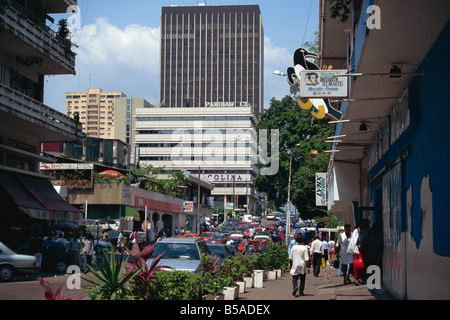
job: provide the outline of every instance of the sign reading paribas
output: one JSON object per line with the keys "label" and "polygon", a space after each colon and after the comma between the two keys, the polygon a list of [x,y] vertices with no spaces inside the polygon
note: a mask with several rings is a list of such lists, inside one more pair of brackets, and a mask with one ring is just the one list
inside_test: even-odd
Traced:
{"label": "sign reading paribas", "polygon": [[251,105],[247,102],[240,102],[239,104],[234,102],[206,102],[205,106],[208,107],[234,107],[238,105],[240,107],[247,107]]}

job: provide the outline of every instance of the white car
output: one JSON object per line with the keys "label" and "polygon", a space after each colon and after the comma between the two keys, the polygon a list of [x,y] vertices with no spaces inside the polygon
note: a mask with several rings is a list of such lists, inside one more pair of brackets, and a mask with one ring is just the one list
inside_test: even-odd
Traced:
{"label": "white car", "polygon": [[9,281],[13,280],[16,275],[27,274],[31,274],[35,271],[37,263],[35,257],[30,255],[17,254],[12,250],[1,242],[0,243],[0,281]]}
{"label": "white car", "polygon": [[274,220],[275,219],[275,215],[271,213],[268,213],[266,217],[267,220]]}

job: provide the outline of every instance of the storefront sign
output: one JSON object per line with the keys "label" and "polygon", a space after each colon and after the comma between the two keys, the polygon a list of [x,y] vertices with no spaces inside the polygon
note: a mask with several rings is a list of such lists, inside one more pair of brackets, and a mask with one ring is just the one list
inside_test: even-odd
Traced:
{"label": "storefront sign", "polygon": [[346,74],[347,70],[306,70],[301,72],[300,73],[300,97],[305,98],[314,98],[323,97],[327,98],[334,97],[348,97],[348,77],[339,77],[334,75],[341,74]]}
{"label": "storefront sign", "polygon": [[40,170],[92,170],[95,166],[91,163],[42,163],[40,166]]}
{"label": "storefront sign", "polygon": [[326,173],[316,173],[316,179],[315,184],[316,188],[315,192],[316,196],[316,206],[327,206],[326,187]]}
{"label": "storefront sign", "polygon": [[210,174],[207,176],[209,181],[215,182],[234,181],[242,181],[242,179],[241,175],[229,174],[216,174],[214,175]]}
{"label": "storefront sign", "polygon": [[192,213],[193,211],[193,206],[194,208],[193,201],[184,201],[183,204],[183,212],[186,213]]}

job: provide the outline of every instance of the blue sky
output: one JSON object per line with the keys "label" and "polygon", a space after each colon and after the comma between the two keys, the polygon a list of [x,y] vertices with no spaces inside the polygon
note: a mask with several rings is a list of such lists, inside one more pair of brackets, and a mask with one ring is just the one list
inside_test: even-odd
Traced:
{"label": "blue sky", "polygon": [[[181,6],[197,5],[197,0],[78,0],[80,11],[80,28],[74,32],[72,39],[79,46],[73,50],[77,53],[76,66],[77,75],[46,76],[44,103],[61,112],[65,113],[65,92],[84,91],[88,88],[100,88],[104,91],[122,91],[128,96],[141,97],[153,104],[158,104],[159,80],[159,34],[161,7],[175,4]],[[265,88],[264,107],[268,108],[271,97],[280,99],[290,92],[286,79],[272,74],[276,70],[284,71],[291,65],[293,52],[305,42],[314,40],[314,33],[319,27],[319,0],[206,0],[208,5],[223,5],[256,4],[260,6],[265,31]],[[57,19],[69,17],[69,15],[60,14],[53,16]],[[55,21],[53,29],[57,29]]]}

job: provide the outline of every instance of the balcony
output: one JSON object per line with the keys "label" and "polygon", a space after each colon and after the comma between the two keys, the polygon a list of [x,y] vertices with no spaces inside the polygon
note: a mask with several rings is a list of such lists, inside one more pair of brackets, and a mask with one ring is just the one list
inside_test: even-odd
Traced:
{"label": "balcony", "polygon": [[36,3],[38,7],[42,7],[42,1],[44,4],[43,10],[47,13],[53,14],[54,13],[66,13],[68,8],[73,5],[77,5],[77,0],[54,0],[48,1],[36,0],[32,0],[31,3]]}
{"label": "balcony", "polygon": [[10,5],[7,7],[4,15],[2,15],[4,31],[0,33],[0,41],[1,45],[0,52],[6,55],[15,57],[17,62],[33,70],[37,73],[46,75],[51,74],[75,74],[75,57],[66,48],[66,43],[56,37],[56,32],[48,27],[44,22],[38,23],[37,19],[32,19],[29,10],[22,7],[14,1],[10,1]]}
{"label": "balcony", "polygon": [[[4,85],[0,84],[0,134],[23,141],[29,140],[50,141],[76,141],[82,138],[81,125],[77,126],[75,120],[47,106],[42,103]],[[29,143],[33,145],[36,143]]]}

